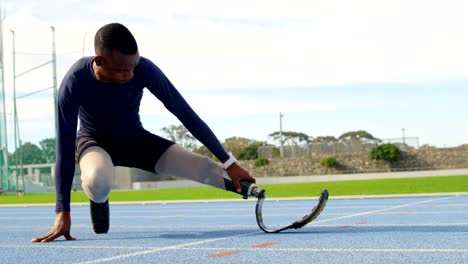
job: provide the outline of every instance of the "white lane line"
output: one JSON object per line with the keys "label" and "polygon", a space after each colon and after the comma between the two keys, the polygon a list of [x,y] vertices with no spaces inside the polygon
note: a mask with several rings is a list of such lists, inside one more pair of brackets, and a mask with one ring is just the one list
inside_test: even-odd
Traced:
{"label": "white lane line", "polygon": [[[0,217],[0,220],[22,220],[26,221],[31,220],[46,220],[51,219],[53,220],[55,216],[51,215],[52,216],[36,217],[28,217],[26,218],[22,216],[10,217]],[[178,214],[176,215],[166,215],[146,216],[138,216],[139,219],[159,219],[174,218],[178,218],[187,217],[187,215],[182,214]],[[113,216],[112,219],[135,219],[136,215],[131,215],[133,216]],[[88,219],[91,217],[87,216],[72,216],[73,219]]]}
{"label": "white lane line", "polygon": [[199,241],[170,246],[157,248],[153,249],[147,250],[126,254],[119,255],[107,258],[96,259],[90,261],[80,262],[80,264],[90,264],[106,262],[118,260],[143,255],[150,254],[163,251],[172,250],[177,250],[186,247],[204,244],[219,241],[250,235],[254,234],[261,233],[261,231],[257,231],[255,232],[245,233],[237,235],[230,236],[212,239],[203,240]]}
{"label": "white lane line", "polygon": [[2,245],[2,248],[38,248],[45,249],[43,248],[66,249],[88,249],[92,250],[97,249],[111,249],[109,250],[117,249],[140,250],[144,249],[146,251],[141,251],[124,255],[117,256],[104,259],[94,260],[81,263],[97,263],[136,256],[156,252],[171,250],[203,251],[230,251],[234,250],[239,251],[267,251],[290,252],[408,252],[415,253],[419,252],[424,253],[459,252],[468,252],[468,248],[280,248],[276,247],[266,248],[255,248],[249,247],[245,248],[201,247],[188,247],[189,244],[194,245],[198,244],[209,243],[205,241],[201,241],[197,242],[167,247],[137,247],[115,246],[53,246],[46,245],[42,246],[28,245]]}
{"label": "white lane line", "polygon": [[123,250],[121,249],[135,250],[150,249],[154,249],[157,247],[147,247],[125,246],[99,246],[95,245],[89,246],[78,246],[68,245],[64,246],[60,245],[51,245],[47,244],[43,245],[45,243],[40,243],[38,244],[34,243],[31,245],[13,245],[15,244],[0,245],[0,248],[38,248],[42,249],[46,248],[61,249],[111,249],[118,249]]}
{"label": "white lane line", "polygon": [[457,252],[461,252],[463,253],[468,252],[468,248],[278,248],[274,247],[268,248],[196,248],[184,247],[179,250],[192,250],[215,251],[272,251],[279,252],[277,251],[286,252],[397,252],[402,253],[400,252],[419,253],[417,252],[426,253],[438,253],[445,252],[450,253]]}
{"label": "white lane line", "polygon": [[[143,229],[147,228],[166,229],[191,229],[198,228],[221,229],[250,228],[256,228],[259,226],[255,224],[249,225],[183,225],[179,226],[173,225],[147,225],[143,226],[135,225],[122,225],[110,226],[113,228],[120,228],[127,229],[132,228]],[[458,223],[451,222],[449,223],[430,223],[408,224],[373,224],[369,223],[361,224],[349,224],[349,226],[354,227],[420,227],[464,227],[468,226],[468,222],[464,222]],[[53,226],[0,226],[2,228],[8,229],[15,228],[23,229],[28,228],[45,229],[49,229]],[[316,224],[313,228],[322,227],[335,227],[338,225]],[[74,225],[73,228],[90,228],[92,225]],[[0,245],[0,247],[4,245]]]}
{"label": "white lane line", "polygon": [[[111,229],[118,228],[122,228],[126,229],[130,228],[141,229],[159,229],[163,228],[168,229],[174,229],[185,228],[189,229],[198,228],[207,228],[211,229],[224,228],[228,229],[243,228],[254,228],[259,226],[255,224],[246,225],[248,224],[242,225],[237,224],[229,225],[218,225],[214,224],[212,225],[111,225],[110,227]],[[13,229],[11,228],[21,229],[32,228],[38,230],[49,229],[53,226],[43,226],[21,225],[0,225],[0,229]],[[91,228],[91,224],[87,224],[83,225],[73,225],[72,229],[83,228]],[[118,233],[113,233],[116,234]]]}
{"label": "white lane line", "polygon": [[[468,226],[468,222],[466,223],[430,223],[410,224],[370,224],[366,223],[362,224],[354,224],[348,225],[351,227],[357,227],[361,228],[372,227],[411,227],[415,228],[422,227],[466,227]],[[331,227],[329,228],[337,227],[337,225],[315,225],[314,228],[321,227]]]}
{"label": "white lane line", "polygon": [[[179,219],[194,218],[199,219],[218,218],[230,218],[234,217],[239,218],[252,218],[252,214],[215,214],[199,215],[181,214],[179,215],[153,216],[138,216],[139,219]],[[415,215],[422,214],[444,215],[448,214],[452,215],[459,214],[467,214],[468,212],[467,210],[454,210],[450,211],[415,211],[411,213]],[[28,218],[20,217],[0,217],[0,220],[15,220],[19,221],[40,220],[49,220],[54,218],[48,217],[32,217]],[[304,214],[304,212],[291,214],[286,213],[280,214],[274,214],[267,212],[263,215],[268,218],[279,217],[302,217]],[[391,215],[400,212],[384,213],[379,213],[383,211],[395,209],[401,206],[397,206],[395,207],[389,207],[382,209],[372,211],[374,215]],[[342,216],[348,219],[348,215],[341,213],[335,213],[327,212],[327,216]],[[136,216],[116,216],[111,219],[134,219]],[[73,217],[73,219],[87,219],[90,217]],[[0,229],[2,226],[0,223]]]}
{"label": "white lane line", "polygon": [[[359,213],[348,215],[333,218],[315,221],[314,221],[310,224],[315,224],[329,222],[343,219],[350,218],[358,216],[367,215],[378,213],[395,209],[407,207],[419,204],[427,203],[436,201],[445,200],[450,198],[452,197],[445,197],[441,198],[433,199],[406,204],[395,206],[390,207],[382,209],[370,211]],[[326,207],[325,210],[326,212]]]}

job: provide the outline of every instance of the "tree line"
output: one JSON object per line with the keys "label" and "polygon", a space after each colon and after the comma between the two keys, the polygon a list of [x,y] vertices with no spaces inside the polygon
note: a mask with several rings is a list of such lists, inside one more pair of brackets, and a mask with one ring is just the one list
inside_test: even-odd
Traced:
{"label": "tree line", "polygon": [[[323,136],[313,137],[301,132],[287,131],[275,131],[267,136],[279,145],[298,145],[314,143],[330,143],[355,140],[366,142],[382,142],[371,134],[363,130],[344,133],[337,138],[332,136]],[[56,159],[56,142],[55,138],[48,138],[40,141],[38,145],[28,142],[26,142],[13,152],[8,155],[9,164],[12,165],[20,164],[20,160],[24,164],[34,164],[53,163]],[[275,152],[279,157],[279,150],[276,145],[269,144],[265,141],[260,141],[243,137],[230,137],[221,142],[225,149],[233,154],[238,160],[252,160],[258,158],[258,148],[262,146],[271,146],[275,147]],[[182,125],[171,125],[161,129],[162,135],[167,138],[175,142],[183,147],[196,153],[208,156],[216,160],[214,156],[206,147],[199,143],[193,135]]]}

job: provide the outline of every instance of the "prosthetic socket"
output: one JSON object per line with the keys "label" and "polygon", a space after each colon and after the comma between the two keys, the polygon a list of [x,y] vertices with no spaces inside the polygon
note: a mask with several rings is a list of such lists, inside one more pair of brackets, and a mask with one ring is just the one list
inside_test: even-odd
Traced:
{"label": "prosthetic socket", "polygon": [[241,188],[241,192],[239,193],[236,189],[234,184],[231,180],[225,179],[224,180],[226,190],[236,193],[241,194],[244,199],[248,199],[248,197],[252,197],[261,198],[258,196],[266,196],[265,191],[259,188],[258,187],[255,183],[253,183],[246,181],[240,181]]}

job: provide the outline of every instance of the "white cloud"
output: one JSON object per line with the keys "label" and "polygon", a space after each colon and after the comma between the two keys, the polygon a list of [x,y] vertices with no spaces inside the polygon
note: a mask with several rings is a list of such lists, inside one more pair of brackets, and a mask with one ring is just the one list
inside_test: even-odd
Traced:
{"label": "white cloud", "polygon": [[[342,105],[313,103],[296,102],[289,100],[270,100],[246,95],[230,94],[191,94],[185,98],[197,113],[204,114],[229,115],[245,115],[277,112],[280,109],[284,109],[285,112],[300,112],[323,111],[333,110],[341,107]],[[159,114],[162,112],[167,111],[162,104],[154,102],[158,100],[148,93],[144,98],[141,109],[142,114]]]}
{"label": "white cloud", "polygon": [[[236,88],[307,87],[325,85],[339,85],[363,82],[406,82],[430,80],[439,78],[468,77],[468,37],[463,26],[468,24],[468,18],[463,12],[468,6],[464,1],[372,1],[368,0],[352,1],[215,1],[211,0],[195,1],[134,1],[114,0],[89,3],[89,12],[96,15],[79,23],[74,14],[62,24],[57,25],[57,48],[59,53],[82,50],[84,35],[86,54],[93,54],[92,37],[99,26],[117,17],[126,22],[137,37],[143,55],[154,59],[181,89],[225,89]],[[19,12],[7,17],[7,25],[17,29],[19,49],[33,51],[41,46],[47,48],[50,44],[49,22],[37,15],[40,11],[21,7]],[[63,5],[54,8],[63,13],[72,11]],[[70,63],[58,65],[67,69]],[[21,35],[30,37],[20,39]]]}
{"label": "white cloud", "polygon": [[[128,26],[137,37],[142,55],[154,60],[189,100],[195,109],[203,114],[248,115],[253,104],[259,113],[285,111],[298,112],[331,111],[352,111],[363,107],[371,109],[378,104],[373,102],[329,103],[307,103],[289,99],[286,93],[283,100],[259,97],[249,93],[249,89],[294,87],[308,89],[330,85],[343,86],[356,83],[429,83],[434,80],[468,79],[468,37],[466,33],[468,2],[461,0],[355,0],[316,0],[312,1],[290,0],[249,0],[231,1],[199,0],[152,1],[148,0],[56,1],[17,0],[8,2],[8,11],[4,27],[4,55],[6,89],[10,97],[12,89],[11,38],[10,29],[15,29],[17,50],[25,53],[39,53],[43,55],[25,54],[17,57],[17,73],[48,60],[51,47],[50,25],[56,27],[58,70],[59,82],[72,63],[82,55],[83,46],[86,55],[93,55],[93,35],[100,26],[111,21],[120,21]],[[18,92],[27,93],[50,86],[52,75],[50,66],[17,80]],[[21,106],[21,117],[35,119],[45,118],[46,102],[35,101],[31,105]],[[145,99],[142,105],[142,113],[155,114],[165,111],[161,104]],[[193,94],[208,89],[210,94]],[[40,106],[40,110],[34,111],[34,105]]]}
{"label": "white cloud", "polygon": [[[47,99],[43,97],[41,98],[26,98],[17,100],[17,110],[19,121],[25,123],[30,122],[36,120],[42,120],[41,123],[47,123],[49,120],[53,125],[54,121],[54,105],[53,98]],[[6,101],[6,110],[9,115],[13,121],[13,117],[14,110],[12,101]]]}
{"label": "white cloud", "polygon": [[[197,113],[204,115],[233,116],[248,116],[253,114],[278,113],[276,112],[291,113],[304,113],[355,110],[372,110],[378,108],[387,108],[391,109],[400,108],[406,108],[412,104],[404,100],[370,101],[355,100],[345,102],[331,98],[327,101],[319,100],[311,98],[291,99],[269,97],[267,93],[263,96],[256,96],[245,93],[224,93],[220,94],[210,93],[189,93],[184,96],[187,101]],[[167,111],[162,104],[149,92],[145,92],[142,103],[140,108],[142,115],[156,115],[165,114]]]}

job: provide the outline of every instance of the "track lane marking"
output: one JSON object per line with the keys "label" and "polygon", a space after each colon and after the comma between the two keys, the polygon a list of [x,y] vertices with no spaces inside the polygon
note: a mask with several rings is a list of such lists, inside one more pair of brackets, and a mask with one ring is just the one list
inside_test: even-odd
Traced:
{"label": "track lane marking", "polygon": [[240,253],[240,251],[223,251],[225,252],[216,253],[208,255],[208,257],[213,258],[221,258],[229,256],[236,255]]}
{"label": "track lane marking", "polygon": [[[420,252],[424,253],[451,252],[459,252],[461,253],[468,252],[468,248],[280,248],[276,247],[272,248],[266,247],[256,247],[234,248],[212,247],[192,247],[186,246],[180,247],[176,246],[168,247],[137,247],[115,246],[51,246],[43,245],[45,246],[11,245],[1,245],[2,248],[60,248],[87,249],[128,249],[130,250],[135,249],[156,250],[163,251],[167,250],[204,251],[270,251],[293,252],[338,252],[342,251],[349,252]],[[143,255],[142,253],[137,255]]]}
{"label": "track lane marking", "polygon": [[314,221],[308,225],[311,226],[320,223],[330,222],[338,220],[350,218],[358,216],[368,215],[382,212],[400,208],[408,207],[414,205],[432,202],[435,201],[445,200],[450,198],[452,197],[445,197],[441,198],[420,201],[406,204],[394,206],[382,209],[364,212],[347,215],[333,218],[315,221]]}
{"label": "track lane marking", "polygon": [[290,252],[389,252],[406,253],[404,252],[413,253],[464,253],[468,252],[468,248],[276,248],[278,247],[272,248],[210,248],[186,247],[181,249],[191,251],[191,250],[216,251],[230,250],[241,251],[267,251]]}
{"label": "track lane marking", "polygon": [[265,242],[267,243],[255,244],[257,245],[252,245],[251,248],[264,248],[269,247],[274,245],[278,245],[280,243],[276,242]]}
{"label": "track lane marking", "polygon": [[236,235],[218,238],[212,239],[203,240],[194,242],[180,244],[171,246],[163,247],[147,250],[136,252],[125,254],[115,256],[106,258],[102,258],[78,263],[82,264],[89,264],[100,263],[118,260],[125,259],[137,256],[145,255],[154,253],[159,252],[171,250],[179,250],[185,247],[204,244],[219,241],[240,237],[261,233],[261,231],[255,231],[257,232],[252,232]]}

